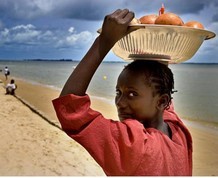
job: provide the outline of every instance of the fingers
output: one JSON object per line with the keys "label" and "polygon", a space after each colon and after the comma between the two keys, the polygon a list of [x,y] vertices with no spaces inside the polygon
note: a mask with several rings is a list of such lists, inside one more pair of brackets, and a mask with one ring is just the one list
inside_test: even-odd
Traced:
{"label": "fingers", "polygon": [[120,39],[127,34],[127,32],[129,24],[134,17],[134,13],[129,11],[128,9],[121,10],[119,9],[114,12],[113,13],[106,16],[105,17],[102,27],[101,36],[100,35],[101,39],[102,39],[113,45]]}
{"label": "fingers", "polygon": [[134,17],[134,13],[130,11],[127,9],[122,9],[124,10],[118,9],[116,11],[106,17],[112,20],[115,20],[122,24],[129,23]]}
{"label": "fingers", "polygon": [[121,18],[125,18],[127,14],[128,16],[129,12],[131,14],[133,13],[131,12],[127,9],[121,10],[119,9],[117,10],[112,14],[116,17]]}

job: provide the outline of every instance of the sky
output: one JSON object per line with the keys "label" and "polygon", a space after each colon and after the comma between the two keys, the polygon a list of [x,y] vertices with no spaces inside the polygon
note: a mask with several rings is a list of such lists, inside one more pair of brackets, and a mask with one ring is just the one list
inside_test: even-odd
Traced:
{"label": "sky", "polygon": [[[157,14],[162,3],[164,3],[166,11],[176,13],[186,22],[190,20],[195,20],[201,22],[204,26],[206,30],[212,31],[218,34],[218,0],[118,0],[114,1],[104,0],[0,0],[0,59],[68,59],[81,60],[95,39],[98,35],[97,31],[101,26],[105,15],[109,14],[118,9],[122,9],[127,8],[135,13],[135,17],[138,18],[148,14]],[[194,56],[187,62],[202,63],[218,63],[218,58],[216,54],[218,50],[218,37],[204,41],[200,48]],[[121,59],[117,57],[111,51],[104,60],[109,61],[120,61]]]}

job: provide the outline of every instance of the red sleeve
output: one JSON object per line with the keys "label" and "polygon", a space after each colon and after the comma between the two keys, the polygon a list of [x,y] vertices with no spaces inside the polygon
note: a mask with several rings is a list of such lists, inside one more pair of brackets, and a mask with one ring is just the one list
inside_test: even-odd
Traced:
{"label": "red sleeve", "polygon": [[78,96],[71,94],[53,100],[53,104],[58,118],[64,131],[69,132],[78,132],[83,129],[84,126],[100,115],[100,113],[92,111],[90,108],[90,100],[88,95],[82,96]]}
{"label": "red sleeve", "polygon": [[[84,96],[76,96],[71,94],[57,99],[53,101],[54,106],[58,117],[62,126],[63,130],[71,137],[85,147],[86,149],[93,157],[99,164],[103,169],[107,175],[132,175],[135,171],[139,165],[142,159],[142,155],[145,155],[146,152],[145,143],[147,139],[142,123],[141,125],[138,121],[132,120],[126,120],[125,122],[121,122],[105,119],[100,113],[95,111],[90,108],[90,100],[88,95]],[[125,164],[130,161],[133,164]]]}

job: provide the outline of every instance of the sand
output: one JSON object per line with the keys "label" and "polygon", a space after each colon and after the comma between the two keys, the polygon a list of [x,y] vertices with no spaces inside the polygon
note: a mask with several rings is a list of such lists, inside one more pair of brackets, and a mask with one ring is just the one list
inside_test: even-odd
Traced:
{"label": "sand", "polygon": [[[70,138],[60,129],[60,125],[56,117],[51,101],[51,100],[59,96],[60,91],[44,86],[31,84],[21,80],[17,79],[16,80],[18,87],[16,91],[16,97],[5,94],[4,86],[6,82],[4,76],[0,75],[0,132],[1,136],[0,143],[0,176],[105,176],[102,170],[87,152],[84,148],[75,142]],[[184,120],[192,134],[194,147],[193,154],[193,176],[218,176],[218,129],[203,125],[197,122],[192,122]],[[117,119],[115,106],[96,99],[92,99],[92,106],[93,108],[101,111],[106,117]]]}
{"label": "sand", "polygon": [[[34,112],[28,107],[15,97],[10,95],[5,95],[5,89],[2,87],[3,83],[0,83],[0,133],[1,137],[0,142],[0,176],[83,176],[87,175],[94,176],[103,176],[105,175],[103,171],[87,152],[78,144],[67,136],[57,125],[47,121],[44,116],[40,116]],[[34,100],[33,104],[42,102],[42,106],[46,106],[41,114],[48,109],[48,113],[46,116],[50,121],[49,112],[51,112],[51,101],[45,101],[51,97],[44,97],[43,93],[46,93],[44,89],[39,90],[36,86],[32,87],[38,90],[29,90],[32,94]],[[25,87],[18,82],[18,91],[30,89],[28,84],[25,89]],[[51,92],[46,94],[50,96]],[[35,107],[36,111],[40,110]],[[28,99],[29,95],[24,99]],[[47,107],[43,102],[47,103]],[[53,111],[51,115],[54,115]]]}

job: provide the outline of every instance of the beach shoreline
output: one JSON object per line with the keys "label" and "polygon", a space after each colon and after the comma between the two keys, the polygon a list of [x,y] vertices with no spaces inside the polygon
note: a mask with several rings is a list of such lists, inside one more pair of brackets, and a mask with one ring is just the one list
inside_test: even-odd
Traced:
{"label": "beach shoreline", "polygon": [[[218,154],[216,150],[218,149],[218,143],[217,139],[218,135],[218,131],[216,127],[205,126],[204,123],[194,121],[184,120],[184,122],[187,126],[192,134],[194,147],[193,156],[193,175],[198,176],[211,176],[213,175],[218,176],[218,169],[217,171],[218,163]],[[58,97],[61,91],[50,87],[36,84],[30,83],[21,79],[14,78],[18,86],[16,93],[17,98],[13,98],[19,102],[20,99],[22,107],[19,108],[20,111],[24,108],[32,108],[32,112],[37,115],[43,120],[47,120],[47,124],[51,127],[56,127],[59,131],[57,132],[63,132],[59,129],[60,125],[57,118],[52,105],[52,100]],[[117,119],[115,106],[109,103],[103,102],[102,100],[94,99],[91,96],[92,102],[92,108],[101,111],[105,117]],[[1,95],[4,95],[4,89],[3,87],[6,83],[3,75],[1,75],[0,79],[2,82],[0,87]],[[94,175],[89,173],[83,173],[79,174],[72,171],[72,174],[66,174],[64,173],[60,175]],[[105,175],[100,171],[102,171],[97,165],[94,169],[98,170],[96,175]],[[14,107],[13,104],[9,106],[8,105],[9,109]],[[79,151],[86,152],[82,147]],[[12,174],[13,175],[22,175],[22,173]],[[69,140],[65,134],[64,139]],[[72,157],[68,157],[69,161],[73,159]],[[86,159],[91,159],[88,155]],[[6,118],[11,116],[4,115]],[[5,95],[4,97],[12,97]],[[90,167],[92,163],[94,162],[90,162]],[[9,82],[10,78],[6,81]],[[3,161],[1,164],[5,164]],[[36,173],[31,175],[37,175]],[[76,151],[74,154],[77,155]],[[2,175],[1,170],[0,175]],[[10,175],[9,173],[5,175]],[[50,175],[49,173],[45,175]]]}

